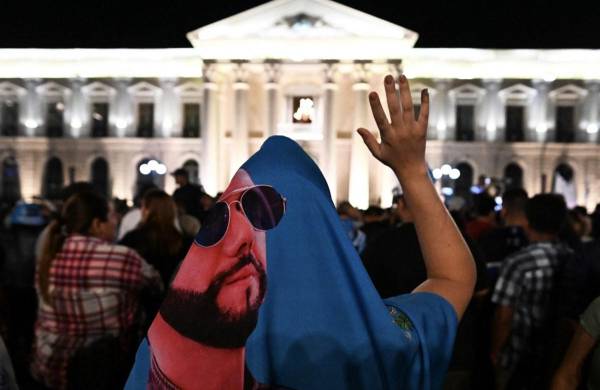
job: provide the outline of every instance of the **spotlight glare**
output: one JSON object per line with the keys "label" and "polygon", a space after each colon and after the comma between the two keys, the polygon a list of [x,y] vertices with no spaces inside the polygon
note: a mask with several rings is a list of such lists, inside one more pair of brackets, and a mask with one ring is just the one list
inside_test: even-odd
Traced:
{"label": "spotlight glare", "polygon": [[150,174],[151,170],[151,168],[147,165],[149,164],[142,164],[139,169],[139,170],[142,175],[146,175]]}
{"label": "spotlight glare", "polygon": [[166,165],[162,164],[158,164],[158,165],[155,170],[159,175],[164,175],[166,173],[167,169]]}
{"label": "spotlight glare", "polygon": [[461,175],[459,170],[455,168],[454,169],[453,168],[449,174],[449,177],[454,180],[458,179],[460,176]]}

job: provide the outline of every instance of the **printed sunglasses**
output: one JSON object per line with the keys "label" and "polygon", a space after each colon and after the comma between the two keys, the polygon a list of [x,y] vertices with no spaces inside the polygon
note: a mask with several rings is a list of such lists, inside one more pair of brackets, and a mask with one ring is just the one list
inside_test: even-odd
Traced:
{"label": "printed sunglasses", "polygon": [[[239,189],[232,192],[213,206],[204,219],[202,226],[195,238],[195,243],[200,246],[207,248],[217,245],[227,233],[230,224],[231,204],[238,203],[241,207],[242,212],[255,230],[264,231],[272,229],[279,223],[285,212],[286,204],[286,199],[271,186],[267,185],[257,185]],[[239,199],[231,202],[225,202],[224,199],[242,191],[242,194]]]}

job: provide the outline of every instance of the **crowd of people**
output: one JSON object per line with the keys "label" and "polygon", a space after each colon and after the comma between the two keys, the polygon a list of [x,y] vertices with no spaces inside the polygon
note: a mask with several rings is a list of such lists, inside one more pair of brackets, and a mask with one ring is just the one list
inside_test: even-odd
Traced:
{"label": "crowd of people", "polygon": [[[594,389],[600,385],[597,376],[599,355],[589,353],[597,343],[600,314],[598,309],[600,290],[600,205],[590,215],[583,206],[568,211],[561,194],[538,194],[530,198],[524,189],[509,189],[502,195],[502,208],[497,212],[495,198],[485,192],[474,194],[469,202],[458,202],[471,205],[451,212],[474,256],[477,272],[477,283],[472,301],[460,324],[446,384],[450,388],[543,389],[576,389],[579,384]],[[394,206],[386,210],[373,206],[363,211],[353,208],[347,201],[338,205],[338,212],[363,261],[365,267],[382,298],[410,292],[426,279],[427,274],[411,213],[401,194],[394,197]],[[585,344],[587,354],[581,354]],[[569,347],[570,339],[576,344]]]}
{"label": "crowd of people", "polygon": [[[548,193],[529,195],[524,189],[509,189],[502,194],[502,208],[497,210],[495,199],[485,191],[456,203],[463,207],[448,210],[455,223],[445,221],[446,210],[430,211],[437,205],[431,184],[413,184],[416,169],[411,160],[393,161],[397,148],[388,152],[362,130],[361,134],[374,156],[394,169],[402,185],[415,186],[395,193],[392,207],[386,210],[374,205],[362,211],[343,201],[337,207],[340,223],[382,300],[417,291],[438,294],[447,300],[460,320],[450,364],[443,382],[444,389],[600,389],[600,229],[600,206],[590,214],[583,206],[568,210],[561,195]],[[155,187],[140,189],[130,209],[122,199],[106,200],[88,183],[74,183],[65,188],[60,199],[34,204],[18,204],[4,209],[0,257],[0,388],[47,389],[98,389],[123,388],[134,363],[136,352],[156,317],[164,317],[163,330],[168,325],[185,327],[181,310],[174,314],[160,308],[170,285],[194,241],[205,251],[221,243],[233,216],[233,206],[242,211],[256,232],[274,228],[285,212],[285,198],[275,197],[280,207],[276,222],[267,223],[248,208],[253,196],[265,196],[274,190],[267,186],[258,186],[261,191],[246,193],[257,188],[248,177],[242,177],[240,187],[225,193],[221,199],[236,197],[229,203],[218,201],[190,182],[187,171],[178,168],[173,174],[179,188],[171,195]],[[476,282],[462,269],[472,267],[464,242],[475,260]],[[228,219],[225,226],[215,222],[215,207],[220,206]],[[454,234],[447,229],[457,230],[463,238],[438,236],[443,245],[435,244],[436,234]],[[411,321],[390,308],[396,322]],[[419,204],[419,190],[432,198]],[[424,155],[424,137],[415,137],[423,144],[415,156]],[[184,287],[190,281],[180,274],[178,284]],[[201,230],[202,226],[224,228],[218,231]],[[453,268],[452,259],[462,262]],[[438,222],[442,230],[431,228]]]}
{"label": "crowd of people", "polygon": [[65,187],[60,198],[27,204],[22,202],[4,208],[0,257],[1,282],[0,297],[0,336],[4,342],[0,343],[4,371],[0,372],[0,389],[18,382],[21,388],[57,389],[72,388],[101,389],[122,387],[131,367],[136,348],[156,313],[169,283],[178,265],[185,256],[201,225],[205,210],[209,209],[214,201],[200,186],[189,182],[187,170],[178,169],[173,174],[179,186],[172,195],[152,186],[141,188],[134,200],[134,206],[129,208],[126,201],[115,198],[109,201],[95,190],[91,183],[77,182]]}

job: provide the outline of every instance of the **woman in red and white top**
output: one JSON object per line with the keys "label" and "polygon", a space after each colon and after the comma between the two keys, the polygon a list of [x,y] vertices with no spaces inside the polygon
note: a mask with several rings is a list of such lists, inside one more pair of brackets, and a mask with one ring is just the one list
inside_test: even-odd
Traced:
{"label": "woman in red and white top", "polygon": [[139,308],[138,296],[142,287],[153,284],[160,285],[160,278],[157,272],[134,251],[126,247],[112,244],[115,237],[116,223],[109,209],[108,202],[101,196],[91,192],[75,194],[64,205],[61,217],[52,222],[37,271],[37,285],[39,300],[38,316],[35,327],[35,338],[33,352],[32,375],[49,387],[61,389],[67,388],[67,375],[69,363],[76,351],[106,336],[120,337],[130,332],[137,325]]}

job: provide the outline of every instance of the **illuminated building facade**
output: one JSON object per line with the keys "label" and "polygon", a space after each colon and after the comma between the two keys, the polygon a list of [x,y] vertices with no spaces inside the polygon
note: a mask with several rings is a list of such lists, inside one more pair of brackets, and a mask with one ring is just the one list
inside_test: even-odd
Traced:
{"label": "illuminated building facade", "polygon": [[224,188],[232,174],[269,135],[284,134],[296,139],[317,162],[327,178],[335,200],[347,199],[362,208],[374,203],[389,206],[396,183],[391,173],[371,157],[354,130],[360,126],[375,130],[366,96],[371,89],[381,92],[383,75],[405,73],[412,81],[415,109],[419,109],[420,88],[429,88],[432,103],[429,125],[428,161],[432,168],[448,164],[461,175],[438,186],[466,192],[481,176],[503,178],[504,186],[522,186],[531,193],[556,190],[565,194],[570,205],[581,204],[591,208],[600,201],[600,167],[598,135],[600,120],[600,50],[526,50],[416,49],[417,33],[328,0],[276,0],[188,33],[191,49],[129,50],[0,50],[0,149],[1,189],[3,197],[53,196],[63,185],[76,180],[92,180],[105,194],[131,199],[137,186],[150,179],[171,192],[176,184],[166,172],[184,165],[211,195]]}

